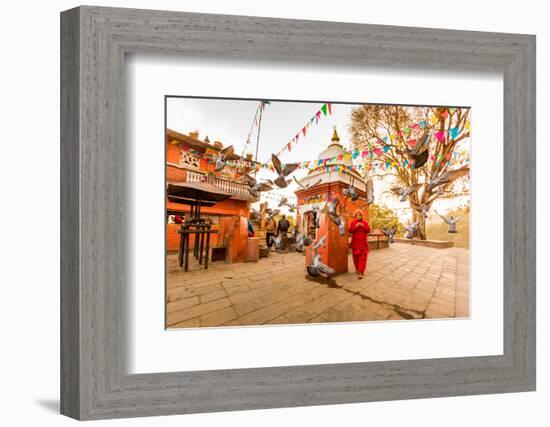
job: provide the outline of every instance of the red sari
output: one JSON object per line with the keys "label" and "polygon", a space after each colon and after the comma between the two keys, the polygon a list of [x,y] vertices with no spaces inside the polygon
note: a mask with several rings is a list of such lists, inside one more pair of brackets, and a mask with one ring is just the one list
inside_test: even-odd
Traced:
{"label": "red sari", "polygon": [[352,235],[350,246],[352,250],[352,255],[356,271],[361,274],[363,274],[366,268],[367,258],[369,250],[368,243],[368,235],[371,231],[369,225],[366,221],[354,219],[350,224],[349,231]]}

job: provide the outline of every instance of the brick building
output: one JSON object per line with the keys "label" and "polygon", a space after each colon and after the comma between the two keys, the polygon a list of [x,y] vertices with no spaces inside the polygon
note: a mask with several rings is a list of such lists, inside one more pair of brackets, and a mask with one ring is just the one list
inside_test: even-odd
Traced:
{"label": "brick building", "polygon": [[[348,254],[348,245],[349,237],[347,231],[356,209],[360,209],[365,203],[366,191],[365,179],[355,170],[345,170],[346,166],[352,165],[352,159],[341,144],[335,128],[334,133],[327,148],[318,155],[318,159],[333,159],[310,171],[306,177],[301,180],[302,185],[312,185],[308,188],[296,190],[298,216],[297,223],[301,225],[302,229],[312,235],[316,233],[316,238],[327,236],[326,243],[319,251],[325,263],[335,269],[337,273],[347,272]],[[321,216],[320,229],[315,229],[313,217],[311,210],[314,205],[322,211],[328,199],[338,197],[340,207],[345,223],[345,236],[340,236],[338,227],[331,221],[326,220],[325,215]],[[354,202],[344,196],[343,190],[349,187],[352,182],[361,199]],[[311,263],[311,245],[306,252],[306,264]],[[364,218],[368,220],[368,206],[362,209]],[[344,170],[336,171],[332,170],[333,165]]]}
{"label": "brick building", "polygon": [[[217,173],[214,169],[214,164],[207,159],[219,153],[223,147],[222,143],[218,141],[211,143],[207,138],[200,140],[197,132],[185,135],[167,128],[166,135],[166,188],[169,184],[176,185],[181,184],[207,182],[225,194],[230,193],[231,197],[218,203],[213,206],[201,208],[201,216],[210,219],[217,233],[213,234],[211,243],[214,251],[223,250],[221,256],[230,262],[238,262],[245,258],[247,234],[247,221],[250,211],[250,204],[258,200],[249,194],[247,183],[237,182],[239,175],[231,168],[226,167]],[[166,204],[166,252],[178,251],[180,237],[177,231],[180,226],[172,221],[174,215],[187,216],[190,210],[189,206],[167,193]]]}

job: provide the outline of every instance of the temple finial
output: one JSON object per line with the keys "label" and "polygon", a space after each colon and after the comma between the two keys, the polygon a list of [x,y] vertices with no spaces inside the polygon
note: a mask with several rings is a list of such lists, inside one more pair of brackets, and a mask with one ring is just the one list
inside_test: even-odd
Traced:
{"label": "temple finial", "polygon": [[337,132],[336,126],[333,126],[334,131],[332,136],[331,141],[338,143],[340,140],[339,136]]}

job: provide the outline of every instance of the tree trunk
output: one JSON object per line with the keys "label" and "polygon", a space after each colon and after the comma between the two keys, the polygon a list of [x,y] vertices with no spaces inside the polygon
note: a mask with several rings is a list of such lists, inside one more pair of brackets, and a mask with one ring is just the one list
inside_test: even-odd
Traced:
{"label": "tree trunk", "polygon": [[426,234],[426,220],[422,214],[414,210],[413,213],[413,218],[412,222],[414,223],[414,222],[418,221],[419,225],[418,226],[417,236],[422,240],[426,240],[427,239]]}

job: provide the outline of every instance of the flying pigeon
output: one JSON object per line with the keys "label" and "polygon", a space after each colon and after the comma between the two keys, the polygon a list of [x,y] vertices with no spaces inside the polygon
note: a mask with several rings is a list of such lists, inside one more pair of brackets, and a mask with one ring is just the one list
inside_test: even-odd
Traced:
{"label": "flying pigeon", "polygon": [[417,203],[413,201],[410,201],[411,207],[420,214],[423,218],[428,218],[428,212],[430,208],[427,204],[423,203],[424,204]]}
{"label": "flying pigeon", "polygon": [[268,191],[272,190],[272,186],[268,184],[270,183],[265,182],[259,183],[256,179],[249,175],[245,173],[244,172],[243,176],[249,186],[249,190],[248,188],[250,194],[255,197],[259,197],[259,193],[263,191]]}
{"label": "flying pigeon", "polygon": [[287,197],[282,197],[279,202],[278,208],[279,207],[285,206],[288,207],[289,212],[293,213],[296,209],[298,207],[294,204],[289,203]]}
{"label": "flying pigeon", "polygon": [[320,214],[319,207],[316,205],[314,205],[311,210],[314,216],[314,219],[315,227],[318,228],[320,227]]}
{"label": "flying pigeon", "polygon": [[215,171],[220,171],[225,167],[228,160],[237,160],[241,157],[234,153],[234,151],[233,146],[228,146],[220,151],[219,155],[215,157]]}
{"label": "flying pigeon", "polygon": [[310,187],[315,186],[322,182],[322,180],[320,179],[314,183],[307,184],[303,184],[301,183],[293,176],[294,181],[297,183],[300,188],[305,189],[309,188]]}
{"label": "flying pigeon", "polygon": [[330,201],[326,204],[327,213],[330,219],[338,226],[340,226],[341,221],[341,217],[337,215],[336,211],[339,203],[339,201],[337,197],[336,197]]}
{"label": "flying pigeon", "polygon": [[406,187],[394,187],[389,190],[394,194],[398,196],[400,196],[400,201],[403,202],[407,200],[408,195],[414,191],[417,191],[421,186],[422,188],[422,184],[413,184],[413,185]]}
{"label": "flying pigeon", "polygon": [[351,198],[352,201],[356,201],[360,197],[355,188],[353,184],[354,180],[352,177],[352,180],[348,188],[344,189],[343,192],[344,195]]}
{"label": "flying pigeon", "polygon": [[397,230],[395,226],[393,227],[388,229],[386,228],[382,228],[382,233],[388,237],[389,244],[394,243],[394,236]]}
{"label": "flying pigeon", "polygon": [[429,153],[429,149],[421,150],[426,144],[429,140],[429,131],[427,128],[424,133],[413,146],[406,150],[406,154],[410,156],[412,164],[413,164],[415,169],[420,168],[425,165],[428,159]]}
{"label": "flying pigeon", "polygon": [[437,215],[440,216],[443,221],[447,224],[448,224],[448,233],[454,234],[458,233],[456,225],[464,216],[467,212],[466,212],[462,215],[460,217],[456,218],[455,219],[453,215],[448,216],[450,217],[445,217],[440,214],[436,211]]}
{"label": "flying pigeon", "polygon": [[299,252],[304,252],[306,247],[312,244],[312,239],[308,236],[307,236],[302,233],[297,233],[296,238],[295,236],[296,244],[296,251]]}
{"label": "flying pigeon", "polygon": [[340,236],[344,236],[346,234],[345,225],[345,221],[343,217],[344,216],[340,216],[339,218],[339,222],[341,223],[338,224],[339,232]]}
{"label": "flying pigeon", "polygon": [[[420,168],[425,165],[428,159],[429,155],[429,149],[421,150],[426,144],[429,140],[429,129],[426,129],[424,133],[416,142],[412,147],[406,148],[405,150],[395,149],[400,154],[404,154],[409,156],[412,163],[416,169]],[[389,147],[393,146],[388,144]]]}
{"label": "flying pigeon", "polygon": [[291,163],[287,164],[283,168],[280,161],[276,155],[272,153],[272,162],[278,177],[273,181],[275,185],[281,188],[286,188],[290,180],[284,178],[289,175],[297,169],[299,165],[295,163]]}
{"label": "flying pigeon", "polygon": [[282,197],[279,202],[278,207],[281,207],[286,205],[288,201],[287,197]]}
{"label": "flying pigeon", "polygon": [[463,166],[461,168],[449,171],[443,170],[430,179],[427,185],[427,190],[430,191],[441,186],[451,184],[455,180],[469,173],[469,166]]}
{"label": "flying pigeon", "polygon": [[411,224],[409,221],[409,223],[406,227],[405,225],[404,227],[407,232],[406,238],[408,239],[412,239],[418,230],[418,227],[419,223],[417,220],[416,222]]}
{"label": "flying pigeon", "polygon": [[313,249],[315,249],[315,250],[322,246],[326,240],[326,235],[325,235],[319,239],[315,244],[314,242]]}
{"label": "flying pigeon", "polygon": [[272,218],[280,213],[280,210],[278,209],[272,210],[274,209],[269,208],[267,209],[266,210],[267,218],[266,218],[268,222],[271,221]]}
{"label": "flying pigeon", "polygon": [[370,205],[374,202],[374,198],[373,183],[372,179],[369,179],[366,184],[366,203],[361,206],[361,210],[362,209]]}

